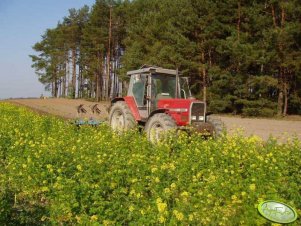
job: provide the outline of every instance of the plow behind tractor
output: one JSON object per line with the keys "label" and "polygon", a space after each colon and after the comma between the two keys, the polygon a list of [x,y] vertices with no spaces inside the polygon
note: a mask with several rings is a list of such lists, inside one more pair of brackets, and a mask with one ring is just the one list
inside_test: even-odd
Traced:
{"label": "plow behind tractor", "polygon": [[103,121],[96,119],[96,117],[90,117],[87,119],[86,115],[88,111],[91,111],[92,114],[96,116],[97,116],[101,113],[101,109],[100,111],[98,104],[95,104],[91,106],[85,106],[82,104],[80,104],[77,108],[77,118],[74,122],[75,125],[79,127],[79,126],[88,125],[93,126],[97,126],[103,122]]}

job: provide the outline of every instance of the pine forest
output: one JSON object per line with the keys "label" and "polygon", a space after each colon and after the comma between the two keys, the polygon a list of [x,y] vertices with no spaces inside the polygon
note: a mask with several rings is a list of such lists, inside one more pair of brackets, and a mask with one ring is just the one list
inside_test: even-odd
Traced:
{"label": "pine forest", "polygon": [[47,29],[40,39],[33,47],[36,55],[30,55],[32,63],[39,80],[54,97],[83,98],[99,101],[106,100],[125,94],[128,81],[126,71],[138,69],[143,65],[151,65],[180,70],[183,76],[189,77],[194,96],[207,102],[210,110],[215,113],[229,113],[250,116],[284,116],[288,114],[301,114],[301,0],[131,0],[96,0],[92,7],[84,6],[79,9],[70,9],[54,28]]}

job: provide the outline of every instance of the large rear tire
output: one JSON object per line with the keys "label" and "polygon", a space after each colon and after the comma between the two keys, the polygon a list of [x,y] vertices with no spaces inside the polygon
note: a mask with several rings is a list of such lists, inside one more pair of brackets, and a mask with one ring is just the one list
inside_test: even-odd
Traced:
{"label": "large rear tire", "polygon": [[164,113],[157,113],[148,120],[145,127],[145,131],[147,135],[148,140],[152,143],[156,143],[164,138],[164,134],[166,134],[166,132],[176,129],[177,126],[175,122],[172,118],[172,117]]}
{"label": "large rear tire", "polygon": [[114,131],[121,132],[126,131],[132,129],[137,125],[136,121],[127,104],[123,101],[119,101],[115,103],[114,103],[110,110],[109,118],[109,122],[111,127]]}
{"label": "large rear tire", "polygon": [[225,126],[223,122],[218,118],[210,116],[207,116],[206,121],[212,125],[213,127],[213,137],[215,138],[220,137],[224,130],[225,130]]}

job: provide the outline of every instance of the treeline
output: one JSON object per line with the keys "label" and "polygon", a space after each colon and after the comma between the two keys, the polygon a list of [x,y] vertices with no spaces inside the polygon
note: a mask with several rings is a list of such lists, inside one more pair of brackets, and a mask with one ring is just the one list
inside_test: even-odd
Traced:
{"label": "treeline", "polygon": [[40,42],[36,43],[32,48],[39,54],[31,56],[33,64],[40,81],[51,91],[53,96],[91,98],[98,100],[107,100],[122,93],[122,87],[126,87],[125,71],[135,69],[145,64],[154,65],[181,70],[184,76],[189,76],[195,96],[208,102],[211,111],[233,113],[257,116],[258,115],[269,116],[274,115],[301,114],[301,1],[297,0],[196,0],[143,0],[123,1],[97,0],[90,10],[86,5],[80,9],[71,9],[66,17],[53,29],[47,29]]}

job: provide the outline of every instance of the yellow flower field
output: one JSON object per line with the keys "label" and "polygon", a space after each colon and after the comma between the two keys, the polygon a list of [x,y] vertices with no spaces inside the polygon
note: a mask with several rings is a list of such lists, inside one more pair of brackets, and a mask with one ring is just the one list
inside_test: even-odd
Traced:
{"label": "yellow flower field", "polygon": [[[160,224],[169,225],[270,225],[267,220],[260,216],[257,210],[258,203],[264,200],[276,200],[292,205],[301,215],[301,145],[299,140],[293,138],[288,144],[277,144],[276,140],[271,139],[265,142],[256,137],[229,136],[225,135],[217,140],[209,139],[205,140],[197,134],[189,136],[181,132],[176,138],[172,137],[157,145],[151,145],[144,136],[134,131],[122,135],[114,134],[106,124],[102,125],[97,128],[83,126],[79,129],[70,123],[53,117],[37,115],[25,109],[4,103],[0,104],[0,225],[57,225],[64,224],[99,225],[156,225]],[[299,217],[292,225],[301,225],[301,221]]]}

